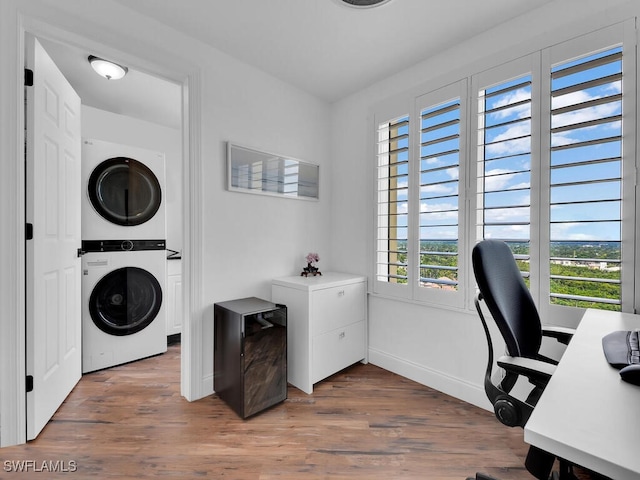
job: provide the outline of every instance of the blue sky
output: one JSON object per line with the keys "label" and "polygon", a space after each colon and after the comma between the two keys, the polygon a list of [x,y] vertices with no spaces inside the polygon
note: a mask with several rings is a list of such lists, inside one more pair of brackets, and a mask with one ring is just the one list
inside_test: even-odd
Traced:
{"label": "blue sky", "polygon": [[[620,241],[620,161],[615,158],[620,156],[621,141],[551,151],[551,240],[599,240]],[[528,213],[530,177],[528,171],[531,160],[531,106],[526,100],[532,98],[530,85],[524,85],[487,99],[486,110],[513,105],[485,116],[485,159],[500,158],[485,163],[486,191],[485,202],[486,207],[522,205],[522,208],[506,208],[485,211],[485,221],[505,223],[487,228],[485,235],[501,238],[526,239],[529,235],[528,226],[517,223],[528,223]],[[551,134],[551,147],[568,146],[590,140],[595,140],[620,135],[621,121],[615,120],[579,128],[572,127],[580,123],[621,114],[621,102],[615,99],[599,103],[599,100],[622,92],[619,79],[584,88],[577,87],[568,93],[552,97],[552,110],[593,101],[584,107],[554,114],[551,120],[551,128],[567,127]],[[621,62],[617,61],[552,80],[552,91],[621,72]],[[488,89],[487,93],[497,92],[509,85],[517,85],[531,80],[526,76]],[[556,67],[556,71],[611,53],[610,51]],[[610,161],[585,165],[578,162],[614,158]],[[568,185],[563,184],[582,181],[595,183]]]}
{"label": "blue sky", "polygon": [[[551,241],[620,241],[620,236],[621,140],[578,147],[557,149],[589,140],[596,140],[621,135],[621,121],[615,120],[579,128],[571,125],[620,114],[622,107],[620,99],[601,100],[621,93],[620,79],[605,80],[598,85],[574,88],[564,95],[552,96],[551,106],[554,110],[588,102],[583,108],[556,112],[551,119],[551,129],[559,129],[548,137],[552,148],[550,180],[551,184]],[[497,223],[485,227],[485,237],[528,240],[529,236],[531,167],[531,76],[523,76],[486,89],[485,111],[496,110],[479,116],[479,125],[484,126],[478,133],[479,143],[484,142],[485,175],[484,218],[486,223]],[[459,155],[459,138],[420,146],[420,239],[457,239]],[[552,91],[621,72],[621,60],[552,79]],[[400,164],[395,173],[402,176],[398,182],[398,239],[407,238],[408,164]],[[459,109],[446,109],[458,101],[453,101],[422,111],[421,130],[459,118]],[[459,124],[454,124],[421,133],[421,144],[459,133]],[[560,65],[551,71],[555,72],[622,50],[618,48]],[[398,162],[406,161],[409,155],[407,151],[398,154]],[[409,126],[402,126],[398,134],[409,134]],[[407,139],[402,139],[397,147],[409,147]],[[594,160],[602,161],[598,163],[580,164]],[[592,182],[575,185],[570,182]]]}

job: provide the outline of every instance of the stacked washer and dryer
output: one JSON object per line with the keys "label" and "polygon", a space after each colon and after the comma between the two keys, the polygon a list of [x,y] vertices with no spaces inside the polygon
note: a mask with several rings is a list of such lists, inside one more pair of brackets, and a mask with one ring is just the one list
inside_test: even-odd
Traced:
{"label": "stacked washer and dryer", "polygon": [[82,202],[82,247],[83,253],[82,306],[83,374],[162,353],[167,350],[165,305],[163,301],[166,281],[166,217],[163,193],[165,182],[165,161],[163,153],[97,140],[83,140],[82,159],[82,176],[85,193]]}

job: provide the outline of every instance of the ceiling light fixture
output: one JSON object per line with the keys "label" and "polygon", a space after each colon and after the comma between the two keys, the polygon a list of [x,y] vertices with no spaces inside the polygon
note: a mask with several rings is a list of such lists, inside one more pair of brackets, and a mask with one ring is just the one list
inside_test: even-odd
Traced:
{"label": "ceiling light fixture", "polygon": [[372,7],[379,6],[390,1],[391,0],[341,0],[342,3],[351,7],[360,8],[368,8]]}
{"label": "ceiling light fixture", "polygon": [[128,68],[92,55],[88,56],[88,60],[92,67],[94,71],[103,77],[109,80],[115,80],[123,78],[128,72]]}

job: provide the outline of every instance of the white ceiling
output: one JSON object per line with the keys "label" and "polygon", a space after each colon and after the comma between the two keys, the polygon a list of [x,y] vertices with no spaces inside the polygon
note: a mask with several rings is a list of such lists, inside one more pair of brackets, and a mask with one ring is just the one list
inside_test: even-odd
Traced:
{"label": "white ceiling", "polygon": [[356,9],[336,0],[115,0],[120,4],[144,14],[213,46],[319,97],[331,102],[342,98],[379,80],[508,20],[539,7],[551,0],[393,0],[376,8]]}
{"label": "white ceiling", "polygon": [[[452,46],[524,13],[535,9],[553,0],[394,0],[375,8],[359,9],[347,6],[336,0],[113,0],[122,6],[134,10],[195,38],[260,69],[323,100],[334,102]],[[157,98],[179,98],[179,87],[156,82],[143,73],[133,71],[117,84],[90,74],[86,57],[91,53],[50,45],[44,45],[88,105],[142,118],[165,118],[169,113],[156,110],[168,102]],[[154,109],[151,115],[145,111]]]}
{"label": "white ceiling", "polygon": [[83,104],[100,109],[152,122],[173,128],[179,128],[181,124],[181,86],[130,68],[126,76],[119,80],[108,80],[97,75],[88,62],[88,56],[94,52],[49,41],[39,38],[40,42],[81,98]]}

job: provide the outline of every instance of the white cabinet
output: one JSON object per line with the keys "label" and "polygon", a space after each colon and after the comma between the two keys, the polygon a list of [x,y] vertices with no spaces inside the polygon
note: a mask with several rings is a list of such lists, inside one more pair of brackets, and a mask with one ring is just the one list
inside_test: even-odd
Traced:
{"label": "white cabinet", "polygon": [[169,259],[167,263],[166,303],[167,313],[166,317],[167,321],[166,332],[167,336],[180,334],[182,329],[182,302],[181,259]]}
{"label": "white cabinet", "polygon": [[279,278],[272,281],[272,299],[274,303],[286,305],[288,310],[287,340],[288,358],[287,367],[289,383],[307,393],[312,393],[314,384],[354,363],[367,360],[366,277],[349,274],[328,272],[321,276],[309,277],[296,276]]}

